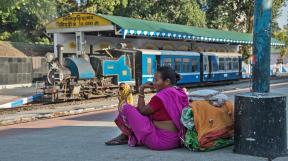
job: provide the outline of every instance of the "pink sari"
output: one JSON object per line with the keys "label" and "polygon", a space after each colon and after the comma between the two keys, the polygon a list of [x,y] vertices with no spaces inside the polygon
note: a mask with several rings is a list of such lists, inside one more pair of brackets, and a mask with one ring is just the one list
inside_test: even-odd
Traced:
{"label": "pink sari", "polygon": [[153,123],[153,120],[148,116],[144,116],[134,107],[130,105],[126,104],[123,107],[123,111],[119,113],[118,117],[115,121],[117,125],[123,133],[129,136],[129,146],[135,146],[138,144],[144,145],[151,149],[156,150],[165,150],[172,149],[180,147],[181,143],[181,138],[183,138],[184,132],[184,128],[180,121],[182,109],[188,105],[188,98],[185,92],[181,88],[173,87],[169,87],[162,90],[155,95],[160,98],[167,112],[170,116],[173,122],[177,128],[179,132],[173,132],[161,129],[156,128]]}

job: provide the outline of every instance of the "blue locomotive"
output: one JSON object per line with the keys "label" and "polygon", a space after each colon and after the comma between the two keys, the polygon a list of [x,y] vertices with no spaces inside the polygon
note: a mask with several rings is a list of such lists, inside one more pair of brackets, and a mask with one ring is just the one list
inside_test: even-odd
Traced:
{"label": "blue locomotive", "polygon": [[241,78],[241,69],[242,59],[241,54],[231,53],[196,52],[188,51],[178,51],[156,50],[138,49],[134,50],[126,49],[109,49],[105,50],[100,50],[88,55],[85,55],[81,57],[68,57],[64,59],[62,55],[57,58],[50,55],[51,58],[48,58],[51,68],[48,73],[47,80],[47,85],[45,88],[44,93],[52,95],[53,99],[58,98],[60,92],[67,100],[68,98],[81,97],[88,98],[94,95],[113,95],[117,93],[117,88],[119,83],[125,83],[129,84],[137,89],[142,84],[148,81],[153,81],[154,74],[159,66],[170,66],[182,76],[178,85],[183,85],[212,83],[226,81],[233,81]]}

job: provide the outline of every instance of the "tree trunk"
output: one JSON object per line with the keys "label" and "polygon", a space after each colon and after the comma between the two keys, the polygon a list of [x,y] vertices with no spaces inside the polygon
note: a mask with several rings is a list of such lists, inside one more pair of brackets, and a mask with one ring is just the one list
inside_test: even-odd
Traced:
{"label": "tree trunk", "polygon": [[248,21],[248,28],[247,33],[252,33],[253,31],[254,18],[253,14],[252,16],[249,16]]}

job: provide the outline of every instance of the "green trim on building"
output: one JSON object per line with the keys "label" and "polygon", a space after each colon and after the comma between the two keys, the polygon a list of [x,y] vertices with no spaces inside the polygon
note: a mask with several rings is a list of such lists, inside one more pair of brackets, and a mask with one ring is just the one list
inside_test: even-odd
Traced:
{"label": "green trim on building", "polygon": [[[253,44],[253,35],[245,33],[229,31],[220,30],[204,28],[195,27],[176,24],[164,23],[152,21],[137,19],[125,17],[118,16],[106,15],[98,14],[98,16],[102,17],[110,21],[117,26],[119,26],[121,29],[119,34],[125,38],[125,36],[143,36],[164,38],[177,39],[181,39],[197,41],[208,42],[226,43],[237,44]],[[285,44],[273,38],[271,39],[271,45],[276,46],[284,46]]]}

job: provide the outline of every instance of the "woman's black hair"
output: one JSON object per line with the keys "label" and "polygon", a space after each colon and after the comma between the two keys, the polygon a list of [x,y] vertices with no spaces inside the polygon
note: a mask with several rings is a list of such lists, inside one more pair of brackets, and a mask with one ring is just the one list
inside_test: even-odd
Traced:
{"label": "woman's black hair", "polygon": [[179,74],[169,66],[163,66],[159,68],[158,67],[157,72],[159,72],[161,75],[161,79],[164,81],[169,79],[171,83],[171,85],[176,85],[176,84],[180,79],[180,74]]}

